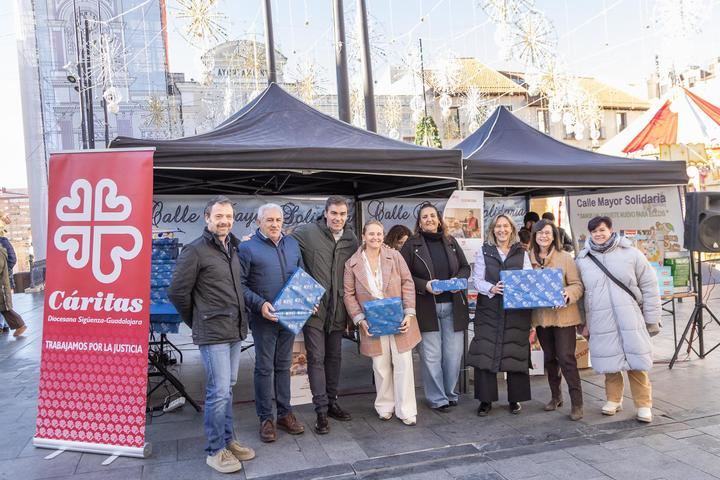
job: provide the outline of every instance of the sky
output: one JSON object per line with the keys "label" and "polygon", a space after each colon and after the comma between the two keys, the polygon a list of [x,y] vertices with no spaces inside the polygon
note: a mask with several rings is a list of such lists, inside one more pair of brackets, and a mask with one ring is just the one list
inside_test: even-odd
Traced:
{"label": "sky", "polygon": [[[684,43],[675,40],[668,42],[670,30],[678,28],[661,21],[664,5],[679,0],[535,0],[535,7],[550,20],[557,35],[557,54],[568,70],[576,74],[594,76],[613,85],[623,87],[638,95],[646,95],[645,81],[655,69],[655,54],[662,52],[668,43],[681,47],[683,63],[705,65],[714,57],[720,56],[720,29],[711,27],[720,23],[720,0],[683,0],[704,6],[705,10],[701,20],[689,23],[699,31],[686,34]],[[378,46],[372,51],[376,80],[388,65],[403,62],[417,48],[418,40],[422,39],[426,67],[430,67],[440,59],[452,56],[474,57],[495,69],[519,69],[521,65],[504,59],[494,38],[496,28],[480,6],[488,0],[366,0],[371,26],[371,37]],[[286,79],[290,79],[301,65],[310,63],[318,67],[325,91],[333,94],[335,85],[331,0],[272,0],[276,48],[288,57]],[[21,187],[26,185],[18,80],[13,0],[3,0],[0,5],[0,87],[4,97],[0,126],[5,154],[0,157],[0,186]],[[170,64],[172,72],[185,72],[187,78],[199,78],[200,69],[199,54],[207,47],[188,40],[177,0],[167,0]],[[261,0],[218,0],[217,4],[228,39],[263,39],[264,33]],[[357,30],[353,20],[356,0],[345,0],[346,28],[349,34]]]}

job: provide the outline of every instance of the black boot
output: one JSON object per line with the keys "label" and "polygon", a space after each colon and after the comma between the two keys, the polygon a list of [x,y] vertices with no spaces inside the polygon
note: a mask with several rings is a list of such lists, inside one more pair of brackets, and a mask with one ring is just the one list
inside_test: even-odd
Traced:
{"label": "black boot", "polygon": [[334,402],[329,404],[328,411],[327,415],[330,417],[335,419],[339,421],[350,421],[352,418],[350,413],[343,410],[337,403],[338,402]]}
{"label": "black boot", "polygon": [[492,407],[492,403],[488,402],[481,402],[479,408],[478,406],[477,415],[483,417],[488,416],[489,413]]}
{"label": "black boot", "polygon": [[314,424],[314,429],[317,434],[323,435],[329,433],[329,425],[328,418],[327,414],[323,413],[317,413],[317,418],[315,426]]}

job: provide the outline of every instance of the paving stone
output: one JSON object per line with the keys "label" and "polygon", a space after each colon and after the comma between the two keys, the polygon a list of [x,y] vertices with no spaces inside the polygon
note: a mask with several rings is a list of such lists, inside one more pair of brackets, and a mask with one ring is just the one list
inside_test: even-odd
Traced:
{"label": "paving stone", "polygon": [[141,480],[143,467],[141,466],[136,466],[134,467],[129,467],[119,468],[103,471],[102,473],[94,472],[58,477],[52,477],[52,480],[134,480]]}
{"label": "paving stone", "polygon": [[657,451],[664,452],[686,448],[687,444],[664,433],[659,433],[641,437],[638,439],[641,443],[650,447]]}
{"label": "paving stone", "polygon": [[676,439],[688,438],[693,436],[702,435],[703,433],[702,431],[694,429],[689,429],[688,430],[684,430],[668,432],[666,434]]}
{"label": "paving stone", "polygon": [[714,436],[708,435],[703,435],[686,438],[681,440],[680,442],[687,446],[696,447],[711,453],[720,454],[720,438]]}
{"label": "paving stone", "polygon": [[293,480],[308,480],[330,478],[337,479],[354,477],[355,473],[350,464],[335,464],[337,465],[332,465],[297,471],[293,471],[292,474],[284,473],[263,476],[261,477],[251,477],[260,480],[286,480],[290,474]]}
{"label": "paving stone", "polygon": [[707,473],[720,478],[720,456],[710,453],[695,447],[689,447],[684,449],[668,452],[668,455],[676,459],[681,462],[685,463]]}
{"label": "paving stone", "polygon": [[108,458],[108,455],[104,455],[85,453],[82,456],[76,470],[76,473],[83,473],[97,471],[105,472],[109,470],[130,467],[134,467],[154,464],[159,463],[177,462],[177,441],[167,441],[163,442],[157,442],[152,445],[152,452],[150,456],[144,459],[127,457],[119,457],[107,466],[101,464]]}
{"label": "paving stone", "polygon": [[472,445],[461,445],[414,452],[368,459],[359,461],[354,463],[353,467],[356,472],[364,472],[391,468],[418,463],[425,463],[439,460],[463,457],[479,454],[478,450]]}
{"label": "paving stone", "polygon": [[145,466],[143,469],[142,480],[159,480],[163,479],[182,480],[197,480],[201,479],[218,480],[231,478],[234,480],[246,480],[246,464],[241,471],[228,476],[228,474],[219,473],[207,465],[204,458],[182,461],[175,463],[168,463]]}
{"label": "paving stone", "polygon": [[[569,457],[542,463],[537,465],[534,469],[550,475],[557,480],[576,480],[578,479],[589,480],[601,477],[607,476],[592,466],[585,463],[575,458]],[[529,465],[533,465],[532,461]]]}
{"label": "paving stone", "polygon": [[32,480],[74,474],[82,454],[75,452],[65,452],[54,458],[49,460],[32,457],[21,458],[10,460],[0,461],[0,480]]}
{"label": "paving stone", "polygon": [[391,436],[368,435],[355,437],[357,442],[365,453],[371,458],[378,457],[447,446],[447,442],[437,435],[431,430],[416,427],[399,432]]}

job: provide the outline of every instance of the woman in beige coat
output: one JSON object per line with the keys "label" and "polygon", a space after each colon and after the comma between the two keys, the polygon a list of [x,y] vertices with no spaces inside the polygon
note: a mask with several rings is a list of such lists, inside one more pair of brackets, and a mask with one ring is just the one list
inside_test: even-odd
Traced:
{"label": "woman in beige coat", "polygon": [[563,251],[558,228],[548,220],[541,220],[533,225],[531,239],[530,258],[534,269],[553,268],[563,270],[564,295],[566,305],[558,308],[532,310],[532,324],[535,328],[544,353],[544,364],[551,392],[552,398],[545,407],[545,411],[552,411],[563,405],[561,390],[561,371],[567,383],[571,402],[570,419],[577,421],[583,417],[583,402],[581,384],[575,355],[576,335],[576,328],[582,321],[577,301],[582,297],[584,289],[575,262],[569,253]]}
{"label": "woman in beige coat", "polygon": [[[415,314],[415,300],[414,283],[408,267],[399,252],[383,244],[384,231],[381,223],[372,219],[363,226],[363,246],[345,263],[344,280],[344,303],[351,318],[360,331],[360,352],[372,358],[376,389],[375,408],[381,420],[389,420],[394,413],[405,425],[416,425],[417,407],[415,393],[412,354],[412,350],[419,342],[421,338]],[[362,306],[366,301],[392,297],[401,297],[405,315],[398,334],[378,337],[370,335]]]}

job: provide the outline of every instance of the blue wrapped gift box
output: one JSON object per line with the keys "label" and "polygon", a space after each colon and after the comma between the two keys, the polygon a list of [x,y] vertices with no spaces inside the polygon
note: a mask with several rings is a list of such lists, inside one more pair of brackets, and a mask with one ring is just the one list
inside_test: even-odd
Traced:
{"label": "blue wrapped gift box", "polygon": [[432,283],[432,287],[434,291],[442,292],[463,290],[467,289],[467,278],[451,278],[446,280],[434,280]]}
{"label": "blue wrapped gift box", "polygon": [[363,308],[368,325],[368,330],[371,335],[376,336],[381,336],[397,334],[404,317],[404,313],[402,303],[400,297],[392,297],[388,298],[368,301],[363,304]]}
{"label": "blue wrapped gift box", "polygon": [[504,309],[529,309],[557,307],[566,305],[562,293],[564,289],[563,280],[563,271],[559,269],[542,269],[540,270],[505,270],[500,272],[500,277],[504,284],[503,301]]}
{"label": "blue wrapped gift box", "polygon": [[281,325],[296,335],[301,331],[308,318],[310,317],[314,308],[320,301],[326,290],[313,278],[306,272],[302,268],[298,268],[289,279],[286,284],[277,296],[273,303],[273,307]]}

